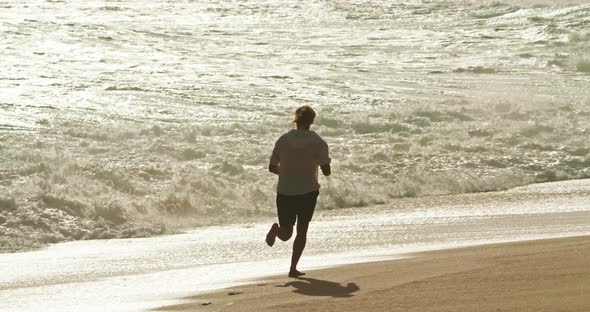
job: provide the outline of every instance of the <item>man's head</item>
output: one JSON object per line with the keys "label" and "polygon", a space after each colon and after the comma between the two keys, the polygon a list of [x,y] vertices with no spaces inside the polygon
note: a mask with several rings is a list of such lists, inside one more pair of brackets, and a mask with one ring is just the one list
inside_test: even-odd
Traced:
{"label": "man's head", "polygon": [[310,125],[313,124],[314,118],[315,120],[316,115],[315,111],[309,106],[305,105],[298,108],[295,113],[295,117],[294,121],[297,125],[298,128],[309,128]]}

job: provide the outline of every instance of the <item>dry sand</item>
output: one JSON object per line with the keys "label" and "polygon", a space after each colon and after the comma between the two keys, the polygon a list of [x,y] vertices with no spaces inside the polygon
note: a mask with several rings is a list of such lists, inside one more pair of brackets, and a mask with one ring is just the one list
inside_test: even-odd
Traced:
{"label": "dry sand", "polygon": [[311,271],[301,278],[274,277],[247,285],[187,298],[187,303],[159,308],[159,311],[355,311],[495,311],[590,311],[590,236],[477,246],[459,249],[420,253],[406,259],[357,264],[333,268]]}

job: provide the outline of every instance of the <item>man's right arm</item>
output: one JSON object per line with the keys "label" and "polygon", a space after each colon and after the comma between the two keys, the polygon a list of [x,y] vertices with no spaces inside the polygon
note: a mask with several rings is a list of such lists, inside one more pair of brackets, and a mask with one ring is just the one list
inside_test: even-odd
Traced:
{"label": "man's right arm", "polygon": [[331,169],[330,164],[324,164],[326,165],[321,165],[320,167],[324,176],[329,176],[331,173]]}
{"label": "man's right arm", "polygon": [[327,144],[322,138],[319,147],[318,160],[320,164],[320,167],[324,176],[328,176],[331,175],[331,169],[330,162],[331,164],[331,159],[329,156],[329,149]]}

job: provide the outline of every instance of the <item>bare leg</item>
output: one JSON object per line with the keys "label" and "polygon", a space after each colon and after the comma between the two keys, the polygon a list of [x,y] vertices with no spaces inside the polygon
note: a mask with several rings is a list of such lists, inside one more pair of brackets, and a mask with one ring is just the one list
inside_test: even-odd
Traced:
{"label": "bare leg", "polygon": [[277,236],[280,240],[285,241],[289,240],[292,236],[293,232],[293,227],[292,225],[290,226],[280,226],[278,230]]}
{"label": "bare leg", "polygon": [[309,223],[305,223],[303,224],[297,224],[297,234],[293,246],[293,251],[290,270],[289,277],[297,277],[305,274],[300,272],[296,269],[298,263],[300,259],[306,244],[307,232]]}
{"label": "bare leg", "polygon": [[293,226],[285,226],[281,227],[276,223],[274,223],[271,227],[271,228],[267,234],[266,238],[266,242],[269,246],[273,246],[275,241],[277,237],[283,241],[286,241],[290,239],[292,235],[293,231]]}

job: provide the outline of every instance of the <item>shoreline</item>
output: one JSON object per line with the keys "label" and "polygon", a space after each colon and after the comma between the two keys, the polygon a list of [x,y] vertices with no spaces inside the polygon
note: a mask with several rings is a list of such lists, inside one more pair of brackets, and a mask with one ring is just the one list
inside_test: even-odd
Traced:
{"label": "shoreline", "polygon": [[291,311],[506,311],[590,311],[590,300],[586,299],[590,291],[590,267],[586,264],[590,256],[590,235],[559,238],[554,238],[490,244],[406,254],[407,258],[352,264],[307,271],[307,275],[297,279],[275,276],[253,280],[249,284],[194,295],[182,299],[186,302],[153,309],[157,311]]}
{"label": "shoreline", "polygon": [[[203,225],[194,227],[183,224],[176,224],[175,217],[168,220],[157,219],[152,222],[141,220],[130,219],[123,223],[119,224],[102,219],[97,222],[78,216],[69,214],[68,206],[71,202],[64,207],[41,210],[37,208],[30,210],[18,208],[15,203],[13,210],[4,210],[0,208],[0,234],[5,235],[0,241],[0,254],[28,252],[44,249],[51,245],[77,241],[140,238],[190,233],[190,231],[213,226],[234,226],[247,225],[259,222],[264,219],[272,220],[274,214],[259,216],[246,216],[247,223],[230,221],[223,223]],[[516,190],[523,188],[529,190],[528,195],[544,196],[541,191],[536,190],[548,185],[559,184],[574,186],[584,192],[590,192],[590,178],[581,178],[556,181],[525,184],[502,190],[469,192],[456,194],[446,194],[396,198],[386,203],[364,206],[360,209],[368,210],[373,207],[402,205],[408,202],[429,205],[439,201],[453,203],[459,198],[465,198],[483,196],[498,196],[509,195]],[[347,208],[316,210],[316,217],[329,216],[340,213],[349,209],[358,209],[358,207],[345,207]],[[570,195],[566,192],[558,192],[551,195]]]}
{"label": "shoreline", "polygon": [[[261,286],[259,291],[293,293],[295,285],[306,287],[304,280],[291,280],[284,278],[292,244],[280,244],[270,249],[263,241],[269,224],[247,224],[243,226],[229,226],[202,228],[182,235],[167,235],[149,238],[82,241],[56,245],[39,252],[2,255],[2,261],[9,270],[3,273],[1,284],[11,286],[0,296],[9,310],[37,311],[39,302],[49,302],[52,310],[93,310],[98,307],[112,311],[144,311],[168,305],[195,303],[195,300],[207,300],[213,311],[223,309],[222,300],[243,300],[241,293],[230,296],[225,293],[218,299],[200,297],[206,292],[250,283],[269,284],[259,279],[280,273],[278,284]],[[325,268],[352,263],[387,260],[397,256],[437,249],[442,250],[477,244],[485,244],[590,234],[590,214],[587,203],[590,185],[587,180],[576,183],[539,184],[506,192],[404,199],[391,206],[385,205],[342,211],[327,211],[314,222],[311,243],[303,259],[301,269]],[[422,268],[400,269],[398,261],[395,266],[372,277],[363,277],[364,271],[337,273],[322,278],[317,271],[308,271],[308,277],[320,281],[339,296],[347,296],[349,282],[357,285],[359,290],[351,293],[353,299],[374,287],[383,287],[373,282],[392,272],[417,272]],[[327,297],[326,295],[303,296],[307,300]],[[275,297],[258,298],[264,304]],[[354,264],[353,268],[364,268],[366,264]],[[389,279],[401,277],[393,274]],[[405,278],[416,278],[415,274]],[[105,290],[97,293],[95,289]]]}

